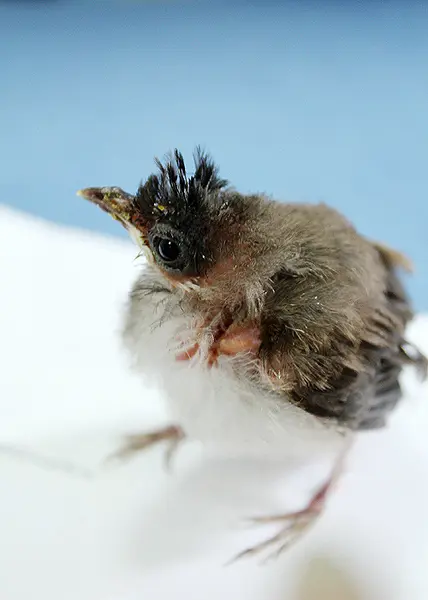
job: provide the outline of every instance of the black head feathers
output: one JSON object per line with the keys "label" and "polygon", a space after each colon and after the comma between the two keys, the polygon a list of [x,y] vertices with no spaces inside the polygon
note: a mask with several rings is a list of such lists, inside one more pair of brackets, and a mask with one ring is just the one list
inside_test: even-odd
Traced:
{"label": "black head feathers", "polygon": [[179,221],[202,208],[203,201],[207,194],[220,192],[228,186],[227,180],[221,179],[218,173],[218,168],[210,156],[198,147],[194,154],[194,162],[195,170],[193,175],[188,176],[182,154],[176,148],[173,154],[169,155],[164,162],[154,159],[158,168],[158,172],[149,176],[146,182],[139,187],[135,199],[141,212],[153,218],[162,220],[164,217]]}

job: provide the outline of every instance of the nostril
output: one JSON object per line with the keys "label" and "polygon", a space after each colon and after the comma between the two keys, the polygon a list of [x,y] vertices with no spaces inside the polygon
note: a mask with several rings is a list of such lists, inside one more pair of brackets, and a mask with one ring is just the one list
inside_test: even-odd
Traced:
{"label": "nostril", "polygon": [[102,201],[104,198],[104,194],[100,191],[97,190],[97,191],[94,190],[92,194],[92,197],[97,200],[100,201]]}

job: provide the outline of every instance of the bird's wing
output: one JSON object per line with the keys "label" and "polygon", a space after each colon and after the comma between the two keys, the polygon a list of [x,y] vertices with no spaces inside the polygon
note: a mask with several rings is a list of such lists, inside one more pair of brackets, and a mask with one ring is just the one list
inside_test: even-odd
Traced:
{"label": "bird's wing", "polygon": [[384,426],[388,415],[402,398],[399,377],[404,365],[413,365],[419,369],[424,378],[427,374],[427,359],[417,349],[405,340],[405,329],[413,314],[407,297],[396,271],[397,266],[409,268],[409,263],[398,253],[378,244],[373,244],[380,256],[386,273],[384,295],[373,309],[367,319],[355,357],[356,363],[355,369],[345,356],[341,366],[340,352],[335,353],[334,346],[330,349],[331,355],[318,356],[314,353],[309,357],[314,363],[329,360],[337,362],[336,375],[328,381],[328,385],[323,389],[311,384],[298,386],[287,393],[302,409],[321,418],[331,419],[344,426],[354,429],[375,429]]}

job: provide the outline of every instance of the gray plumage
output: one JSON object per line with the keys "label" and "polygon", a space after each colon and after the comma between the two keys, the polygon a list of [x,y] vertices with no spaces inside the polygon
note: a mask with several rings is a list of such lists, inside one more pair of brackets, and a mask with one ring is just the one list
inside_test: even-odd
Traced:
{"label": "gray plumage", "polygon": [[[354,430],[380,428],[401,397],[399,378],[403,365],[410,363],[426,368],[426,361],[416,349],[411,349],[405,339],[405,329],[413,314],[397,271],[407,261],[401,255],[365,238],[338,212],[322,204],[316,205],[280,203],[261,195],[243,195],[228,187],[227,181],[219,178],[218,169],[210,157],[198,150],[195,156],[195,174],[189,177],[181,153],[177,151],[163,163],[157,161],[159,172],[151,175],[133,197],[123,193],[122,202],[126,203],[126,218],[119,217],[139,230],[143,241],[151,250],[155,264],[166,279],[164,289],[179,296],[182,311],[205,317],[207,324],[213,317],[224,332],[231,326],[251,324],[260,332],[260,344],[256,352],[257,369],[248,374],[262,386],[267,386],[310,413]],[[158,247],[166,241],[180,252],[176,261],[164,261]],[[104,193],[93,187],[95,201],[104,208]],[[192,284],[192,291],[185,287],[186,282]]]}

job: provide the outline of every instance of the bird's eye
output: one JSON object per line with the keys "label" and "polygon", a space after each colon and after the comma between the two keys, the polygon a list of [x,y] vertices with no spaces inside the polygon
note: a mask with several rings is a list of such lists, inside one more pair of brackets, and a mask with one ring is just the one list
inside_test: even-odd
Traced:
{"label": "bird's eye", "polygon": [[179,259],[181,255],[181,251],[180,247],[177,242],[168,238],[161,238],[159,237],[154,239],[154,245],[160,258],[167,264],[174,263]]}

